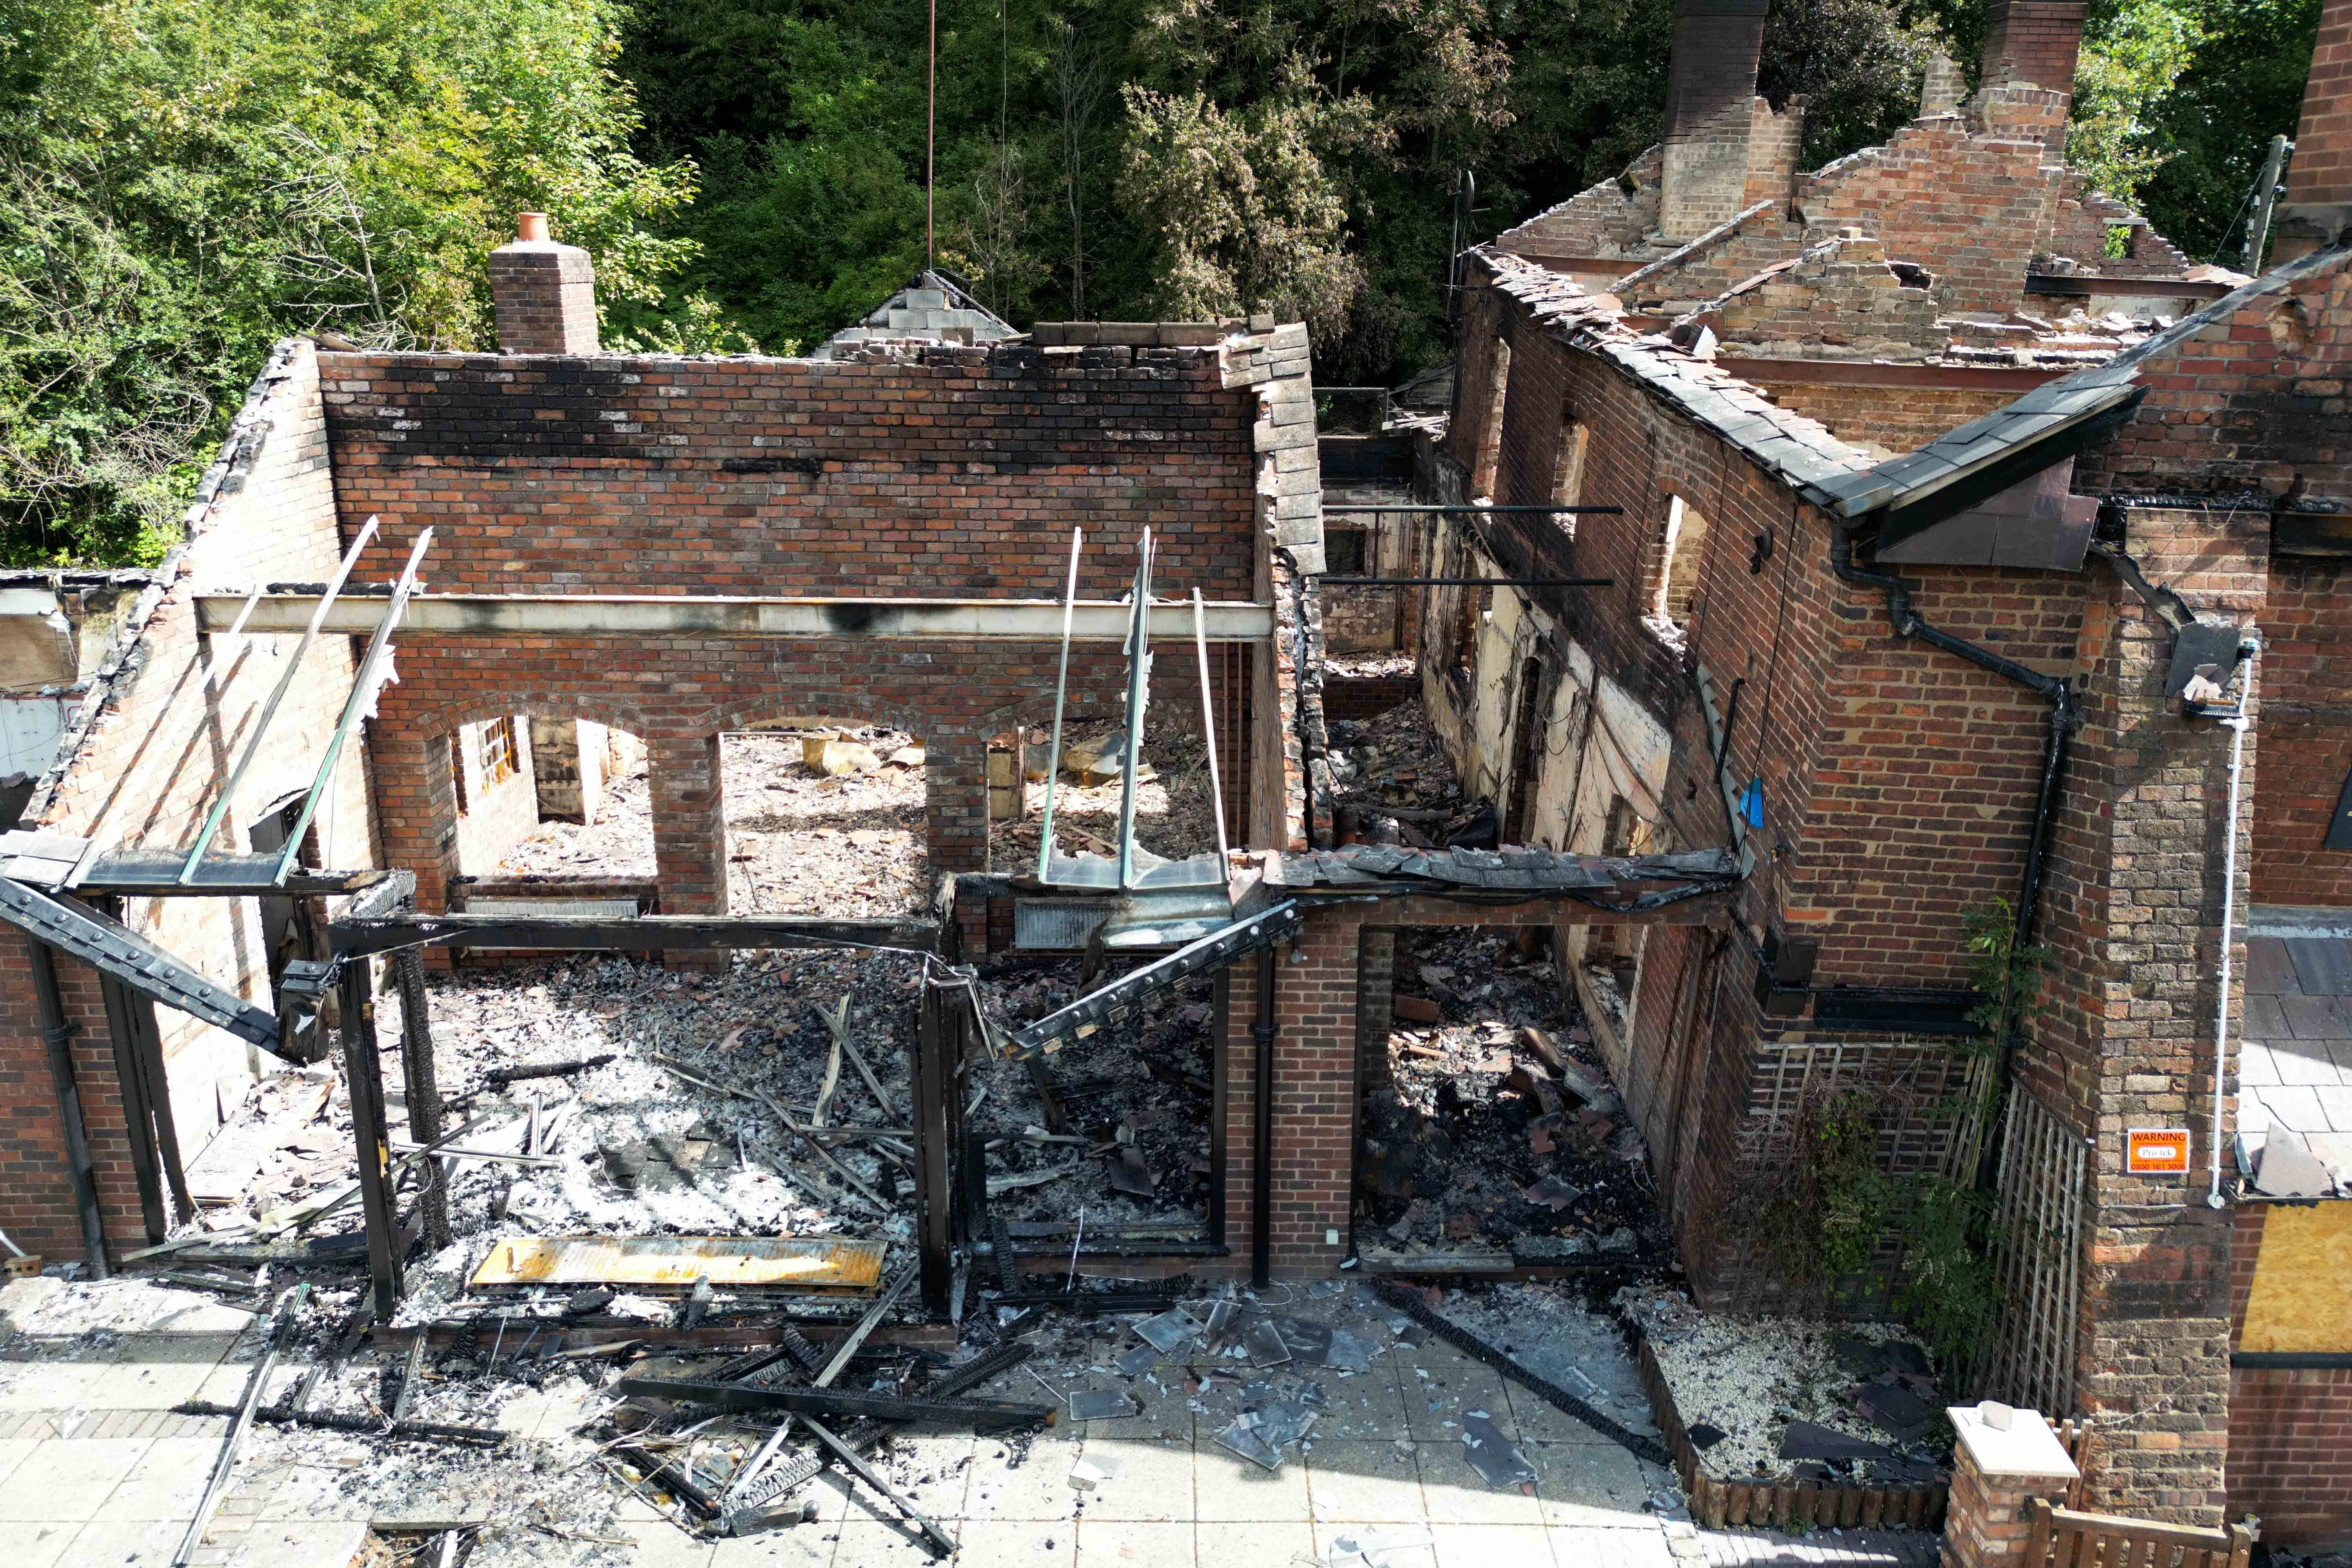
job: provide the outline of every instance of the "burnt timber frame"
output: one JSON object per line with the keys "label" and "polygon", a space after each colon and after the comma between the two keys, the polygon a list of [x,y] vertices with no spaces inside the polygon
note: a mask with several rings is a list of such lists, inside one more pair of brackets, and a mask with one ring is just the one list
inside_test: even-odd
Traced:
{"label": "burnt timber frame", "polygon": [[[424,1106],[437,1135],[440,1106],[433,1075],[431,1035],[424,1008],[420,950],[427,945],[554,951],[712,951],[839,948],[937,952],[937,928],[927,922],[644,916],[613,920],[398,914],[345,917],[326,927],[341,996],[341,1031],[376,1321],[391,1321],[404,1287],[403,1261],[409,1243],[426,1229],[446,1236],[446,1214],[436,1160],[422,1161],[417,1212],[405,1226],[398,1216],[373,1006],[371,956],[389,954],[404,997],[405,1067],[412,1120]],[[957,987],[927,974],[919,997],[912,1047],[918,1241],[923,1303],[929,1316],[944,1320],[950,1307],[955,1221],[984,1226],[984,1216],[955,1213],[951,1158],[961,1131],[961,1058],[965,1014],[950,1015],[942,993]],[[419,1142],[433,1142],[413,1125]]]}

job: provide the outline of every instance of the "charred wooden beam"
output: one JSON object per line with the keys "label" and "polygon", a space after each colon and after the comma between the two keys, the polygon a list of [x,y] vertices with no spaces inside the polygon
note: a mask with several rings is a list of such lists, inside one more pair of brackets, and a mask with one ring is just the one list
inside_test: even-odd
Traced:
{"label": "charred wooden beam", "polygon": [[1016,1402],[944,1397],[900,1396],[805,1386],[756,1384],[632,1375],[622,1378],[617,1387],[622,1394],[748,1410],[782,1410],[803,1415],[838,1416],[904,1421],[936,1421],[986,1429],[1053,1423],[1059,1414],[1054,1406]]}

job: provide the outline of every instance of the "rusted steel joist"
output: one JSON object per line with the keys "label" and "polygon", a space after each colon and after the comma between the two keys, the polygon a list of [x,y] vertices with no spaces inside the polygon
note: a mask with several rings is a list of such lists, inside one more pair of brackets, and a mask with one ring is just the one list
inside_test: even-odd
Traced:
{"label": "rusted steel joist", "polygon": [[1052,1425],[1058,1414],[1055,1406],[1007,1401],[890,1395],[810,1386],[774,1385],[625,1375],[617,1385],[624,1394],[751,1410],[783,1410],[793,1414],[908,1421],[936,1421],[993,1429],[1035,1424]]}

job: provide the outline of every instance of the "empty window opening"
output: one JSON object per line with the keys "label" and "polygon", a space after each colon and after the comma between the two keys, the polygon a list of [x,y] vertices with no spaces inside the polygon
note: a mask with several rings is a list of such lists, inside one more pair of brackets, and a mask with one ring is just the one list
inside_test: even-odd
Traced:
{"label": "empty window opening", "polygon": [[1367,531],[1355,528],[1335,528],[1327,530],[1325,536],[1326,569],[1331,575],[1364,575]]}
{"label": "empty window opening", "polygon": [[493,788],[517,776],[520,771],[520,757],[514,721],[511,716],[502,716],[484,723],[480,728],[479,751],[482,779],[486,788]]}
{"label": "empty window opening", "polygon": [[[1581,959],[1589,993],[1601,1016],[1621,1040],[1625,1037],[1637,984],[1640,960],[1647,930],[1644,926],[1594,925],[1588,928]],[[1657,847],[1655,825],[1641,817],[1633,805],[1622,796],[1612,796],[1604,823],[1600,853],[1608,857],[1637,857],[1654,853]]]}
{"label": "empty window opening", "polygon": [[1547,684],[1542,660],[1531,657],[1521,662],[1512,744],[1512,766],[1504,786],[1511,806],[1504,830],[1506,843],[1528,844],[1532,830],[1540,771],[1546,754],[1544,712]]}
{"label": "empty window opening", "polygon": [[1460,594],[1454,639],[1454,668],[1465,679],[1475,678],[1479,635],[1492,613],[1493,587],[1465,584],[1454,590]]}
{"label": "empty window opening", "polygon": [[[1571,416],[1564,416],[1550,498],[1555,504],[1570,507],[1581,504],[1584,468],[1590,428]],[[1577,517],[1572,511],[1556,515],[1552,521],[1565,535],[1575,536]]]}
{"label": "empty window opening", "polygon": [[1696,593],[1705,548],[1707,523],[1705,516],[1677,495],[1669,497],[1651,615],[1678,627],[1686,625]]}
{"label": "empty window opening", "polygon": [[[1363,933],[1368,947],[1394,943],[1389,982],[1366,965],[1358,1039],[1361,1079],[1354,1221],[1358,1252],[1370,1263],[1437,1254],[1489,1254],[1502,1268],[1514,1258],[1525,1262],[1663,1256],[1671,1245],[1642,1148],[1575,1002],[1563,1000],[1545,932],[1469,928],[1412,928]],[[1565,1086],[1546,1058],[1547,1048],[1597,1090],[1591,1100]]]}
{"label": "empty window opening", "polygon": [[1496,494],[1502,432],[1512,353],[1508,342],[1498,336],[1493,342],[1491,387],[1488,404],[1479,428],[1479,441],[1471,489],[1475,500],[1490,503]]}

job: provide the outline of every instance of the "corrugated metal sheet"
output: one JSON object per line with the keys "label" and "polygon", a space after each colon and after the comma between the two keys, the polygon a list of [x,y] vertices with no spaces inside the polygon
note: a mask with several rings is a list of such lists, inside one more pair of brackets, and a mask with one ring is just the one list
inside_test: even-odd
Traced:
{"label": "corrugated metal sheet", "polygon": [[576,1237],[507,1238],[496,1242],[470,1281],[474,1286],[586,1285],[605,1284],[684,1290],[706,1277],[714,1287],[761,1287],[827,1291],[871,1291],[878,1288],[886,1242],[836,1237]]}

